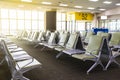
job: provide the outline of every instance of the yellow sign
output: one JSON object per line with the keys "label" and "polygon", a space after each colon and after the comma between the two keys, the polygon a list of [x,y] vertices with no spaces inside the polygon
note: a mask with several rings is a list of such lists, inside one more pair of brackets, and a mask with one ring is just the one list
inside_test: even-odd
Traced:
{"label": "yellow sign", "polygon": [[75,15],[75,20],[93,20],[93,14],[86,12],[76,12]]}

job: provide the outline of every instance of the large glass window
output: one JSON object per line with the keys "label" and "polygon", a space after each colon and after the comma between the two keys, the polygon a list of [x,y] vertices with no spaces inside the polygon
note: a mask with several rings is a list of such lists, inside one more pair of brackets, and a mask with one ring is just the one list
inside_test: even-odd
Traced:
{"label": "large glass window", "polygon": [[2,19],[1,21],[2,33],[6,35],[9,34],[9,20],[5,19]]}
{"label": "large glass window", "polygon": [[25,19],[31,19],[31,11],[29,10],[25,10]]}
{"label": "large glass window", "polygon": [[66,13],[63,13],[57,12],[57,16],[56,27],[57,30],[66,30]]}
{"label": "large glass window", "polygon": [[107,20],[100,20],[99,23],[99,27],[102,28],[108,28],[110,32],[111,31],[116,31],[120,30],[120,20],[118,19],[114,19],[110,20],[111,19]]}
{"label": "large glass window", "polygon": [[25,29],[25,25],[24,22],[25,24],[24,20],[21,19],[17,21],[19,22],[17,23],[18,25],[17,29],[20,30],[24,30]]}
{"label": "large glass window", "polygon": [[10,9],[9,12],[9,18],[16,19],[17,15],[16,17],[16,10],[12,9]]}
{"label": "large glass window", "polygon": [[2,7],[1,12],[1,18],[8,18],[8,9],[3,9]]}
{"label": "large glass window", "polygon": [[31,24],[31,20],[25,20],[25,29],[28,30],[32,31]]}
{"label": "large glass window", "polygon": [[7,9],[1,8],[0,11],[0,21],[1,25],[0,26],[1,32],[7,35],[12,35],[16,33],[17,31],[22,30],[26,30],[35,31],[44,30],[44,13],[43,11],[35,10],[29,10],[13,9]]}
{"label": "large glass window", "polygon": [[10,34],[12,35],[16,33],[16,27],[17,29],[16,25],[17,27],[16,20],[12,19],[11,19],[10,22]]}
{"label": "large glass window", "polygon": [[33,25],[32,30],[37,31],[38,31],[38,22],[39,21],[36,20],[32,21],[32,27]]}
{"label": "large glass window", "polygon": [[32,19],[36,19],[37,21],[38,17],[38,12],[36,11],[32,11]]}
{"label": "large glass window", "polygon": [[24,10],[17,10],[17,18],[20,19],[24,19]]}
{"label": "large glass window", "polygon": [[38,13],[38,28],[39,32],[41,29],[43,32],[44,28],[44,19],[43,21],[44,17],[44,13],[40,11]]}
{"label": "large glass window", "polygon": [[80,21],[76,21],[76,30],[80,31],[84,31],[85,29],[85,22]]}

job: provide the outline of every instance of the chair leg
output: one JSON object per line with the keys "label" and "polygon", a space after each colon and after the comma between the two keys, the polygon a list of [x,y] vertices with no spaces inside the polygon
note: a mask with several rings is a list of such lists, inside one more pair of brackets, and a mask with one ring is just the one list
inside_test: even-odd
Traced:
{"label": "chair leg", "polygon": [[45,48],[45,45],[41,50],[42,52]]}
{"label": "chair leg", "polygon": [[112,62],[112,59],[111,61],[110,59],[105,68],[106,71]]}
{"label": "chair leg", "polygon": [[12,74],[13,75],[11,80],[31,80],[23,76],[23,74],[19,72],[14,71]]}
{"label": "chair leg", "polygon": [[11,79],[12,80],[31,80],[23,76],[22,77],[18,77],[20,78],[16,77]]}
{"label": "chair leg", "polygon": [[57,59],[64,53],[62,52],[61,52],[57,54],[56,57]]}
{"label": "chair leg", "polygon": [[96,61],[87,71],[87,73],[88,75],[90,71],[98,65],[98,63]]}
{"label": "chair leg", "polygon": [[107,69],[110,65],[112,62],[113,62],[119,66],[120,68],[120,64],[116,61],[114,57],[111,57],[105,68],[106,71]]}
{"label": "chair leg", "polygon": [[104,67],[101,61],[99,60],[98,60],[87,70],[87,74],[89,74],[89,72],[99,64],[102,66],[102,67],[104,71]]}
{"label": "chair leg", "polygon": [[38,44],[37,44],[33,47],[36,48],[40,45]]}
{"label": "chair leg", "polygon": [[105,68],[101,61],[99,61],[99,63],[102,67],[104,71]]}
{"label": "chair leg", "polygon": [[5,59],[4,57],[0,63],[0,66],[5,60]]}

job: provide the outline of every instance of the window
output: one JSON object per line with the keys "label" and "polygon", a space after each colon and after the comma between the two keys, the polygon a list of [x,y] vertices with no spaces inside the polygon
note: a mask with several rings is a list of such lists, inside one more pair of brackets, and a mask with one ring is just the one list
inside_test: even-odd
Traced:
{"label": "window", "polygon": [[44,13],[43,11],[35,10],[29,10],[13,9],[7,9],[1,8],[0,11],[0,18],[1,28],[1,32],[5,34],[6,35],[11,35],[15,34],[18,30],[28,30],[35,31],[44,30]]}
{"label": "window", "polygon": [[110,20],[110,19],[106,20],[100,20],[99,23],[99,27],[102,28],[108,28],[110,32],[111,31],[116,31],[120,29],[120,20],[114,19]]}
{"label": "window", "polygon": [[57,12],[57,16],[56,27],[57,30],[66,30],[66,13],[63,13]]}
{"label": "window", "polygon": [[3,9],[2,7],[1,12],[1,18],[8,18],[8,9]]}
{"label": "window", "polygon": [[17,18],[20,19],[24,19],[24,10],[17,10]]}

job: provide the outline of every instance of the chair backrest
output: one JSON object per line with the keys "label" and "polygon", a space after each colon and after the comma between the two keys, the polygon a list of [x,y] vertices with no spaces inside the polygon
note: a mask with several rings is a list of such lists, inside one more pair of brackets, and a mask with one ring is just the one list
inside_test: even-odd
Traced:
{"label": "chair backrest", "polygon": [[101,34],[105,32],[99,31],[97,33],[98,37],[99,36],[103,35]]}
{"label": "chair backrest", "polygon": [[10,53],[8,48],[4,40],[1,40],[1,43],[3,47],[3,51],[5,54],[5,58],[7,62],[11,72],[12,73],[16,70],[15,66],[16,68],[16,64],[13,58]]}
{"label": "chair backrest", "polygon": [[48,43],[49,44],[56,44],[56,40],[55,42],[56,38],[56,35],[57,37],[56,33],[52,32],[49,38]]}
{"label": "chair backrest", "polygon": [[86,37],[87,31],[80,31],[80,34],[81,38],[85,39],[84,38]]}
{"label": "chair backrest", "polygon": [[32,33],[31,31],[27,31],[27,38],[29,39]]}
{"label": "chair backrest", "polygon": [[69,38],[68,41],[65,46],[67,47],[65,48],[72,49],[72,48],[75,49],[76,47],[76,45],[79,37],[79,33],[77,32],[73,32],[75,33],[71,33]]}
{"label": "chair backrest", "polygon": [[39,32],[34,32],[34,34],[32,38],[32,40],[36,40],[38,38]]}
{"label": "chair backrest", "polygon": [[89,42],[89,38],[93,35],[93,32],[92,31],[88,31],[84,41],[87,43]]}
{"label": "chair backrest", "polygon": [[69,33],[62,33],[59,41],[58,44],[62,46],[66,46],[65,45],[68,39],[69,35]]}
{"label": "chair backrest", "polygon": [[100,32],[96,34],[99,36],[106,37],[106,38],[109,42],[110,38],[110,33],[108,33]]}
{"label": "chair backrest", "polygon": [[47,30],[45,33],[44,37],[45,41],[48,41],[51,34],[51,31]]}
{"label": "chair backrest", "polygon": [[64,32],[62,29],[61,31],[57,31],[59,32],[58,39],[59,41]]}
{"label": "chair backrest", "polygon": [[35,33],[36,32],[31,32],[31,34],[29,38],[30,39],[32,39]]}
{"label": "chair backrest", "polygon": [[101,36],[94,35],[90,37],[87,48],[86,49],[86,53],[90,52],[91,53],[97,55],[98,55],[100,50],[101,50],[103,45],[104,40],[105,39]]}
{"label": "chair backrest", "polygon": [[112,36],[109,43],[110,46],[119,45],[120,45],[120,32],[116,32],[112,33]]}
{"label": "chair backrest", "polygon": [[37,39],[39,41],[41,41],[43,37],[44,33],[44,32],[41,31],[40,33],[39,31],[39,35]]}
{"label": "chair backrest", "polygon": [[26,30],[22,31],[21,39],[22,38],[27,36],[27,32],[25,31]]}

